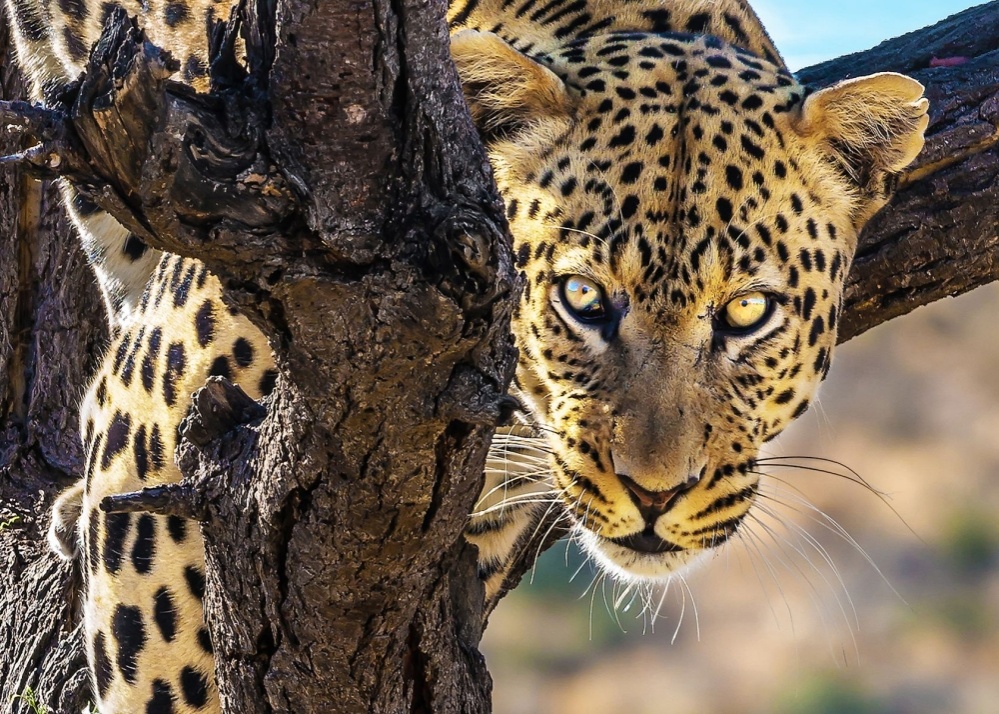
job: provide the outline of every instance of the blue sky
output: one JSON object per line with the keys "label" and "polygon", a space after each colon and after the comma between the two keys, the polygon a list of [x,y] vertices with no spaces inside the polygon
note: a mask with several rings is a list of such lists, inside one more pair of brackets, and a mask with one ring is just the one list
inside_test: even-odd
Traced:
{"label": "blue sky", "polygon": [[751,4],[760,16],[791,69],[796,70],[836,56],[869,48],[884,40],[934,23],[950,15],[983,2],[952,0],[751,0]]}

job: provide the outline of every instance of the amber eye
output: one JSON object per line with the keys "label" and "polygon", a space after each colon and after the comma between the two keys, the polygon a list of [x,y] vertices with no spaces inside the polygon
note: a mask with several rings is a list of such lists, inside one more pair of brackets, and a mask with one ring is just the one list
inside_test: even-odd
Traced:
{"label": "amber eye", "polygon": [[595,282],[583,276],[577,275],[572,275],[563,279],[561,285],[561,299],[565,306],[572,315],[583,322],[599,322],[607,317],[603,289]]}
{"label": "amber eye", "polygon": [[752,292],[741,296],[729,302],[724,308],[720,317],[724,327],[734,332],[745,333],[761,327],[770,316],[772,300],[769,296],[759,292]]}

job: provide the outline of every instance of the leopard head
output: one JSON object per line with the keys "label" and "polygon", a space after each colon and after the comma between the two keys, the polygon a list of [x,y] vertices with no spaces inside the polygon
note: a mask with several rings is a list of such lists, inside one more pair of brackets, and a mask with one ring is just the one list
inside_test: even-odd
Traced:
{"label": "leopard head", "polygon": [[494,34],[468,31],[452,38],[453,54],[474,119],[485,141],[507,212],[524,289],[512,326],[521,355],[514,388],[550,442],[554,490],[559,494],[582,541],[602,565],[623,578],[659,579],[731,538],[750,511],[758,490],[757,457],[761,446],[807,409],[831,362],[845,282],[861,226],[886,202],[899,174],[921,150],[928,109],[919,83],[898,74],[876,74],[810,93],[784,69],[708,36],[618,33],[576,40],[549,54],[527,58]]}

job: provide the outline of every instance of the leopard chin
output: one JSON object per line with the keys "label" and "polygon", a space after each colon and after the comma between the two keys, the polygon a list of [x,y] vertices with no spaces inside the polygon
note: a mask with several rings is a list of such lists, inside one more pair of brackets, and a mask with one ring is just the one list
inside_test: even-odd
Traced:
{"label": "leopard chin", "polygon": [[656,549],[648,551],[639,550],[623,543],[626,539],[607,539],[580,525],[576,525],[573,532],[573,537],[601,570],[608,573],[617,580],[628,583],[640,582],[665,584],[680,571],[689,571],[717,551],[720,546],[693,550],[685,549],[660,539],[661,544],[649,543]]}

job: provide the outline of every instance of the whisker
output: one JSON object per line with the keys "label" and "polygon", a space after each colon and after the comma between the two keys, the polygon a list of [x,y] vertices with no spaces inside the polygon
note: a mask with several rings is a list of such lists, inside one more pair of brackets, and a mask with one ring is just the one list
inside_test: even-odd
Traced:
{"label": "whisker", "polygon": [[[756,521],[780,548],[788,547],[800,555],[833,595],[837,607],[850,635],[855,657],[860,661],[860,649],[854,633],[860,629],[859,618],[851,595],[838,569],[832,561],[827,551],[806,531],[792,522],[782,518],[770,509],[761,508],[761,512],[768,514],[801,538],[803,542],[820,555],[838,581],[839,588],[834,588],[822,571],[811,560],[803,549],[799,548],[786,538],[780,538],[780,543],[776,533],[754,516]],[[820,594],[810,576],[795,565],[795,569],[809,588],[809,595],[812,600],[824,629],[828,632],[830,627],[821,605]],[[852,614],[852,619],[839,595],[840,590],[846,599]],[[830,648],[830,653],[835,660],[836,654]]]}
{"label": "whisker", "polygon": [[782,586],[775,570],[767,558],[763,551],[764,544],[758,535],[747,528],[739,530],[739,536],[745,544],[755,573],[768,604],[775,622],[779,628],[780,620],[772,604],[769,600],[769,594],[753,555],[754,550],[761,563],[766,569],[784,602],[792,632],[794,632],[794,616],[788,597]]}
{"label": "whisker", "polygon": [[[585,566],[589,564],[589,560],[585,558],[583,560],[570,577],[569,582],[571,583],[575,578],[582,570]],[[566,550],[566,561],[567,559],[566,565],[568,565],[568,552],[569,546],[572,542],[572,536],[566,540],[567,545]]]}
{"label": "whisker", "polygon": [[[598,571],[591,583],[592,590],[590,598],[588,624],[588,632],[589,640],[592,641],[593,637],[593,611],[596,592],[598,583],[601,584],[606,577],[606,571]],[[585,596],[585,590],[583,594]]]}
{"label": "whisker", "polygon": [[[523,474],[518,474],[517,476],[504,480],[492,488],[485,492],[480,494],[479,498],[475,504],[475,508],[483,502],[491,495],[500,490],[508,490],[511,485],[517,481],[522,480],[531,483],[546,483],[547,479],[540,479],[526,476]],[[503,472],[493,471],[486,469],[485,473],[491,475],[499,475]]]}
{"label": "whisker", "polygon": [[671,639],[671,645],[675,643],[682,625],[686,609],[686,594],[682,588],[680,589],[681,599],[681,609],[678,617],[678,621]]}
{"label": "whisker", "polygon": [[[554,520],[540,540],[536,549],[533,561],[531,575],[529,582],[533,583],[535,577],[538,561],[541,554],[542,548],[549,535],[556,526],[560,524],[562,520],[561,516]],[[531,537],[527,542],[531,542],[536,536],[539,528],[556,504],[561,503],[560,499],[551,504],[540,519]]]}
{"label": "whisker", "polygon": [[650,626],[653,633],[655,630],[655,623],[658,618],[673,579],[670,575],[662,589],[662,593],[654,612],[652,614],[651,624]]}
{"label": "whisker", "polygon": [[550,223],[542,223],[548,227],[580,234],[588,237],[599,243],[603,247],[608,248],[609,244],[607,240],[592,232],[580,229],[565,226],[560,224]]}
{"label": "whisker", "polygon": [[[772,484],[776,494],[770,494],[760,493],[762,497],[800,514],[832,533],[852,547],[879,576],[889,589],[898,597],[901,602],[908,604],[863,546],[834,518],[816,506],[800,493],[794,493],[799,490],[792,485],[786,484],[791,490],[781,488],[776,484]],[[780,500],[779,495],[792,499],[794,503],[789,503]],[[793,504],[798,504],[808,510],[803,511]]]}
{"label": "whisker", "polygon": [[487,508],[472,512],[469,516],[476,518],[500,511],[512,506],[518,506],[528,504],[554,504],[561,503],[560,499],[554,497],[544,498],[532,493],[511,497],[500,503]]}
{"label": "whisker", "polygon": [[701,638],[701,633],[699,619],[699,615],[696,604],[696,599],[690,586],[682,572],[678,572],[677,575],[683,587],[690,596],[691,602],[691,606],[693,611],[695,623],[695,632],[697,641],[700,642]]}
{"label": "whisker", "polygon": [[[811,560],[803,549],[778,534],[754,514],[754,519],[775,542],[781,542],[802,557],[815,574],[819,576],[833,594],[841,614],[848,626],[856,655],[859,661],[859,649],[854,634],[854,629],[859,630],[859,620],[853,600],[839,570],[824,547],[808,532],[793,522],[784,519],[770,508],[759,503],[759,511],[770,516],[797,535],[806,544],[819,554],[838,581],[839,589],[834,588],[825,575]],[[812,597],[824,626],[827,627],[818,598],[820,594],[809,577],[795,565],[796,569],[810,588]],[[839,590],[844,594],[853,616],[852,621],[838,594]]]}
{"label": "whisker", "polygon": [[[758,504],[758,509],[772,518],[798,536],[816,552],[823,560],[835,577],[840,587],[846,596],[854,617],[855,623],[859,629],[859,621],[851,596],[840,571],[824,546],[803,528],[792,521],[784,519],[774,510],[762,504]],[[812,562],[803,548],[798,547],[786,538],[782,537],[775,531],[757,518],[756,520],[764,530],[773,537],[777,538],[805,560],[817,575],[834,591],[831,584],[819,568]]]}
{"label": "whisker", "polygon": [[[856,471],[838,461],[821,457],[768,457],[761,459],[757,459],[757,464],[768,468],[773,467],[793,468],[806,471],[831,475],[861,486],[874,495],[888,508],[905,527],[912,534],[921,542],[926,544],[925,540],[911,526],[891,503],[888,494],[874,487]],[[798,458],[834,464],[843,468],[850,474],[815,467],[791,463],[776,463],[780,460],[800,459]],[[776,478],[773,474],[764,474],[757,472],[761,475],[765,475]],[[783,483],[798,489],[782,479]]]}
{"label": "whisker", "polygon": [[606,579],[601,589],[606,611],[614,618],[614,619],[622,633],[628,633],[621,622],[618,611],[611,606],[611,602],[614,597],[614,593],[621,582],[615,579],[612,583],[612,590],[610,600],[608,599],[606,589]]}

